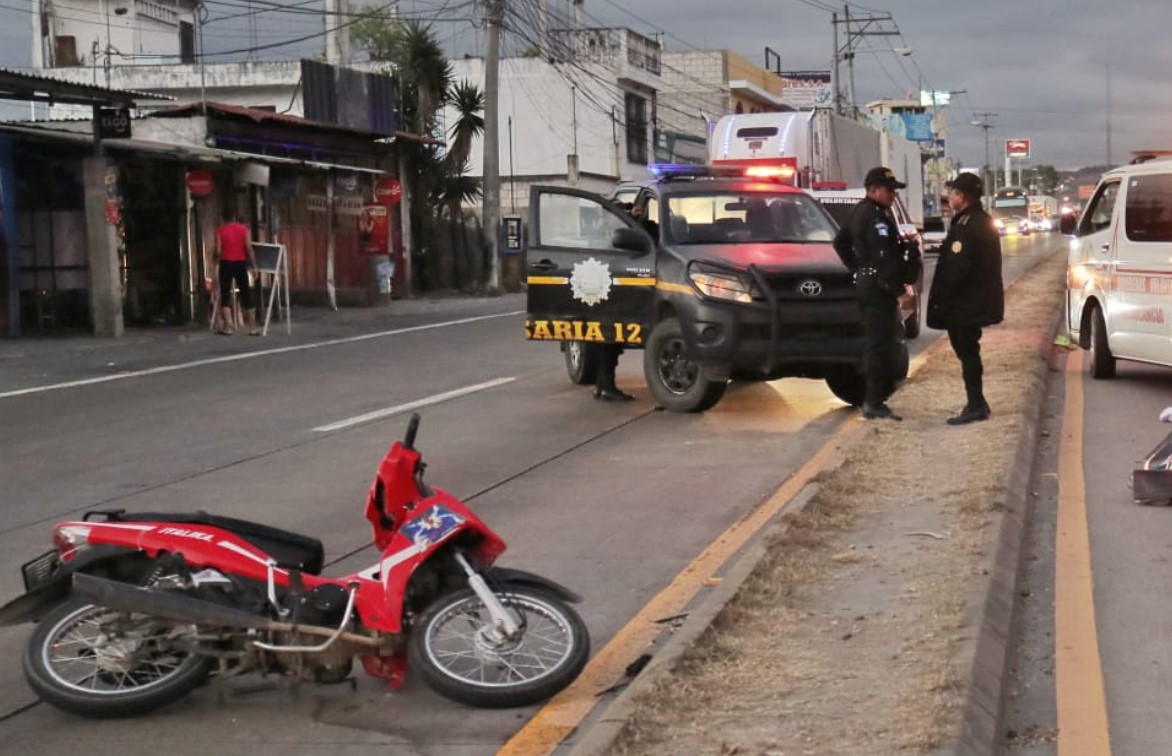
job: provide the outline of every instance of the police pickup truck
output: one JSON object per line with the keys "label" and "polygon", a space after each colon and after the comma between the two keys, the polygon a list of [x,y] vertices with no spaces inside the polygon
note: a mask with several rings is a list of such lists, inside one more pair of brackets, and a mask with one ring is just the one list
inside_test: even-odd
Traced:
{"label": "police pickup truck", "polygon": [[[673,412],[696,412],[712,408],[725,393],[729,380],[770,380],[790,376],[824,379],[835,396],[854,406],[863,401],[861,314],[850,275],[831,246],[837,226],[813,197],[789,184],[793,168],[758,166],[744,168],[720,166],[650,166],[653,181],[642,182],[632,200],[640,218],[633,217],[623,204],[573,188],[534,186],[531,190],[527,255],[528,311],[524,333],[529,340],[562,342],[571,381],[593,383],[593,352],[582,345],[601,341],[644,351],[643,372],[656,403]],[[898,347],[899,380],[906,376],[909,355],[902,340]]]}

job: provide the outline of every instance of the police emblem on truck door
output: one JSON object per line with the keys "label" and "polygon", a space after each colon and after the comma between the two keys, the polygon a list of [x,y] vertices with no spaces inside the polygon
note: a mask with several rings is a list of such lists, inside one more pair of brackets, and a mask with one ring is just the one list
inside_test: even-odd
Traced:
{"label": "police emblem on truck door", "polygon": [[608,299],[612,283],[610,272],[607,265],[593,258],[575,263],[569,281],[574,299],[584,302],[587,306],[592,306]]}

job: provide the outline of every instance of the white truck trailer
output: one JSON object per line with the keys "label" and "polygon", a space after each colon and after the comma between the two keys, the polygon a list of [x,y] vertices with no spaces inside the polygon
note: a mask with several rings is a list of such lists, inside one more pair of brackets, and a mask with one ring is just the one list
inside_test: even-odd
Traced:
{"label": "white truck trailer", "polygon": [[877,131],[866,125],[824,110],[813,111],[725,115],[718,120],[708,138],[709,164],[769,165],[788,166],[794,170],[794,185],[806,188],[829,184],[861,186],[866,172],[877,165],[888,165],[909,187],[901,192],[914,221],[923,227],[923,178],[921,154],[917,145],[897,135]]}

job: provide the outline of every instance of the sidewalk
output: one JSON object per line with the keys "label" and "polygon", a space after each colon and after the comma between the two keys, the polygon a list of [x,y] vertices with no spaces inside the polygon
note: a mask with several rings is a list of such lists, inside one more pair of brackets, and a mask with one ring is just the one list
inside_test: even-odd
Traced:
{"label": "sidewalk", "polygon": [[274,312],[266,337],[250,337],[243,330],[230,337],[213,334],[205,325],[143,327],[128,328],[122,338],[108,339],[84,335],[54,336],[29,336],[16,339],[0,339],[0,393],[36,386],[110,375],[243,353],[247,353],[407,328],[427,323],[521,311],[525,309],[525,294],[509,294],[497,297],[423,297],[393,301],[389,306],[332,310],[322,307],[293,307],[290,334]]}

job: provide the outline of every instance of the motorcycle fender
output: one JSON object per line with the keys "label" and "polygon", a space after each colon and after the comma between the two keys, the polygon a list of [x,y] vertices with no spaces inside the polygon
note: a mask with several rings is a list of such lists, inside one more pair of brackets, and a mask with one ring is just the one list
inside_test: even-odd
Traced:
{"label": "motorcycle fender", "polygon": [[50,578],[44,583],[0,607],[0,626],[12,626],[38,620],[54,608],[68,599],[71,594],[73,574],[84,570],[102,562],[133,554],[140,553],[136,549],[124,547],[103,545],[89,548],[83,551],[70,561],[61,563]]}
{"label": "motorcycle fender", "polygon": [[521,570],[493,566],[487,573],[486,577],[489,581],[504,584],[515,584],[542,589],[565,601],[579,604],[583,598],[569,589],[552,580],[536,574]]}

